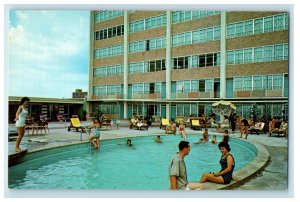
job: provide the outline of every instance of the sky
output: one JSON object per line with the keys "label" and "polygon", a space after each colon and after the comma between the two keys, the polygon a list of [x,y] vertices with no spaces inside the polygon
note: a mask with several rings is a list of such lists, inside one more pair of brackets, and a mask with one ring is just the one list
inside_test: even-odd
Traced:
{"label": "sky", "polygon": [[34,97],[57,98],[71,98],[73,92],[77,89],[88,90],[88,68],[89,46],[89,11],[63,10],[9,10],[9,17],[8,40],[8,80],[9,88],[8,92],[9,96],[23,96]]}

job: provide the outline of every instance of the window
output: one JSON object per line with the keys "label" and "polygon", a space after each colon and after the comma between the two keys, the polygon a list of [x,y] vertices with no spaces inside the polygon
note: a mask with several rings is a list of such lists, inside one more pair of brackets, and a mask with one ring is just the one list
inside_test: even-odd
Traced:
{"label": "window", "polygon": [[271,16],[272,17],[268,17],[264,18],[264,32],[272,32],[273,30],[273,17]]}
{"label": "window", "polygon": [[209,41],[213,40],[213,28],[207,28],[207,36],[206,40]]}
{"label": "window", "polygon": [[235,36],[235,24],[228,24],[227,27],[227,38],[234,38]]}
{"label": "window", "polygon": [[263,19],[261,18],[259,19],[255,19],[254,22],[254,33],[256,34],[263,33]]}
{"label": "window", "polygon": [[253,20],[248,20],[250,21],[245,21],[245,33],[243,34],[248,35],[254,34],[253,33]]}
{"label": "window", "polygon": [[249,49],[244,49],[244,63],[251,63],[252,61],[252,48],[247,48]]}
{"label": "window", "polygon": [[274,46],[268,46],[264,47],[264,60],[267,61],[272,61],[273,59],[273,52]]}
{"label": "window", "polygon": [[214,39],[212,40],[220,40],[221,34],[221,28],[222,27],[218,26],[214,28]]}
{"label": "window", "polygon": [[185,93],[189,93],[191,90],[190,91],[191,87],[191,83],[188,79],[187,81],[184,81],[184,85],[183,92]]}
{"label": "window", "polygon": [[288,60],[288,52],[289,54],[288,44],[284,44],[284,60]]}
{"label": "window", "polygon": [[206,66],[213,66],[214,62],[213,64],[214,57],[213,54],[207,54],[206,57]]}
{"label": "window", "polygon": [[244,22],[238,22],[240,23],[236,23],[236,37],[243,36],[244,34]]}
{"label": "window", "polygon": [[207,41],[206,35],[206,31],[207,30],[203,29],[199,31],[200,38],[200,42],[202,43]]}
{"label": "window", "polygon": [[243,64],[243,50],[235,50],[235,64]]}
{"label": "window", "polygon": [[244,81],[243,88],[244,91],[252,91],[252,77],[250,76],[246,76],[248,77],[244,77]]}
{"label": "window", "polygon": [[183,91],[183,86],[184,88],[183,83],[184,85],[183,81],[177,81],[176,84],[176,92],[178,93],[182,93]]}
{"label": "window", "polygon": [[283,76],[281,75],[273,75],[273,90],[282,90],[283,84]]}
{"label": "window", "polygon": [[267,76],[263,76],[263,89],[266,90],[272,90],[273,77],[269,75],[265,75]]}
{"label": "window", "polygon": [[199,31],[193,31],[193,37],[192,42],[193,44],[201,42],[200,41],[200,35]]}
{"label": "window", "polygon": [[254,49],[254,62],[263,62],[263,47],[257,47],[255,48]]}
{"label": "window", "polygon": [[262,76],[254,76],[253,79],[253,90],[262,90]]}
{"label": "window", "polygon": [[205,80],[199,80],[199,91],[201,92],[205,92]]}
{"label": "window", "polygon": [[166,60],[164,58],[162,61],[162,71],[166,70],[166,65],[165,67]]}
{"label": "window", "polygon": [[234,64],[234,58],[235,54],[234,51],[227,51],[227,64]]}
{"label": "window", "polygon": [[206,65],[206,59],[205,55],[200,55],[199,58],[199,67],[205,67]]}
{"label": "window", "polygon": [[198,67],[198,57],[199,59],[198,55],[193,55],[192,58],[192,67]]}
{"label": "window", "polygon": [[155,61],[150,61],[150,72],[155,72]]}
{"label": "window", "polygon": [[235,77],[234,80],[235,91],[242,91],[243,87],[243,77]]}
{"label": "window", "polygon": [[205,92],[213,92],[213,79],[206,79],[205,82]]}
{"label": "window", "polygon": [[284,24],[284,14],[282,14],[274,16],[274,31],[278,31],[283,30],[285,29]]}
{"label": "window", "polygon": [[184,65],[184,59],[185,58],[182,57],[178,58],[178,64],[177,69],[183,69]]}
{"label": "window", "polygon": [[157,60],[156,63],[156,71],[161,71],[161,67],[162,67],[161,63],[162,61],[161,60]]}
{"label": "window", "polygon": [[198,81],[196,80],[192,80],[191,83],[191,92],[198,92]]}

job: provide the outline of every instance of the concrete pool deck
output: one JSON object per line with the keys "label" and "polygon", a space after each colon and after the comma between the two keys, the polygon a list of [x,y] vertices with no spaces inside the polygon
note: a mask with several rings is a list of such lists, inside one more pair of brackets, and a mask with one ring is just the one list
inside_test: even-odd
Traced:
{"label": "concrete pool deck", "polygon": [[[235,172],[235,174],[249,176],[247,179],[237,183],[234,182],[224,188],[224,189],[247,190],[287,190],[288,186],[288,139],[276,136],[270,137],[266,134],[255,135],[257,134],[250,135],[249,133],[247,141],[252,143],[264,150],[263,159],[261,162],[258,158],[257,162],[263,169],[255,169],[259,172],[251,173],[241,173]],[[21,148],[27,148],[28,153],[53,147],[79,143],[81,142],[80,137],[81,133],[74,130],[67,132],[67,126],[59,123],[49,123],[50,135],[33,135],[25,133],[21,143]],[[101,135],[101,139],[108,139],[139,136],[158,135],[163,135],[165,130],[159,129],[158,125],[149,127],[149,130],[130,130],[127,122],[124,122],[119,128],[113,127],[109,130],[102,131]],[[8,152],[9,158],[13,157],[16,154],[14,150],[15,146],[15,141],[8,141]],[[213,186],[207,183],[206,189],[222,189],[222,186]],[[200,131],[196,131],[186,128],[187,134],[195,134],[203,133]],[[216,134],[221,135],[221,133],[213,132],[216,130],[209,127],[209,134],[211,135]],[[88,141],[88,135],[85,133],[82,134],[82,141]],[[230,134],[231,137],[240,137],[239,132],[234,134]],[[14,124],[9,125],[9,129],[14,129]],[[267,156],[265,155],[269,155],[270,161],[266,160]],[[82,125],[90,125],[86,122],[83,122]]]}

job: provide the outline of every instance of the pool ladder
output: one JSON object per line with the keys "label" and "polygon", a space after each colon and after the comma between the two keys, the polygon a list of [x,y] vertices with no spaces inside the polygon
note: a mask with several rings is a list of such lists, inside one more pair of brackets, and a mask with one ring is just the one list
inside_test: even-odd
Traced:
{"label": "pool ladder", "polygon": [[[90,129],[89,129],[84,126],[83,125],[81,131],[80,136],[80,140],[82,143],[82,138],[83,128],[85,130],[88,135],[90,135]],[[91,155],[92,149],[92,144],[89,140],[89,149]]]}

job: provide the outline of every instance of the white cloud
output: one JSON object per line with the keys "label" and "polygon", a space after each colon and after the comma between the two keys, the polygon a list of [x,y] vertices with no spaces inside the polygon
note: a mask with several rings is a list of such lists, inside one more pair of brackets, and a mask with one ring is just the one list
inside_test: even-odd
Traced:
{"label": "white cloud", "polygon": [[87,12],[61,11],[16,11],[14,19],[10,19],[11,23],[8,31],[9,41],[9,95],[45,97],[71,97],[72,93],[75,89],[80,88],[87,91],[88,81],[88,68],[87,64],[89,27],[88,26],[88,17]]}

